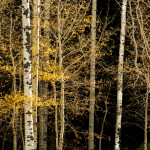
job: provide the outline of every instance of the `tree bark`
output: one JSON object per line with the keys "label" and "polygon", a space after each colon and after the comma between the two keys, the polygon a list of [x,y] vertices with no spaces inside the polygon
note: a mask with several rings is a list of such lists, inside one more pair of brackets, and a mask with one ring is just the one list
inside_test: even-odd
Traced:
{"label": "tree bark", "polygon": [[24,141],[25,143],[24,137],[22,125],[22,115],[20,115],[20,120],[19,118],[20,124],[20,129],[22,142],[23,146],[22,144],[23,147],[23,150],[25,150],[25,145]]}
{"label": "tree bark", "polygon": [[24,110],[25,112],[25,150],[34,150],[34,142],[33,125],[33,120],[32,103],[32,99],[31,101],[32,93],[32,84],[31,71],[31,67],[32,61],[31,63],[32,58],[31,43],[31,32],[30,19],[30,15],[29,0],[22,0],[22,18],[23,36],[23,84],[24,88],[25,106]]}
{"label": "tree bark", "polygon": [[[15,62],[12,51],[12,13],[11,11],[10,20],[10,32],[9,39],[9,43],[10,47],[9,45],[11,58],[13,69],[13,94],[15,97],[16,91],[16,69]],[[12,120],[13,124],[13,150],[17,150],[17,124],[16,120],[17,122],[16,117],[16,109],[15,111],[16,105],[14,101],[13,112],[13,116]]]}
{"label": "tree bark", "polygon": [[[32,33],[33,31],[32,36],[32,93],[34,96],[34,101],[36,104],[38,97],[38,77],[39,61],[39,32],[40,20],[39,16],[40,12],[40,0],[33,0],[33,20],[32,27],[33,25]],[[34,130],[33,129],[34,137],[34,148],[37,149],[37,106],[34,105],[33,108],[33,128]]]}
{"label": "tree bark", "polygon": [[[39,149],[42,150],[43,148],[43,108],[41,107],[40,106],[38,110],[39,114]],[[39,84],[39,96],[42,97],[42,81],[40,81]],[[40,63],[40,68],[42,68],[42,63]]]}
{"label": "tree bark", "polygon": [[[43,113],[43,150],[47,150],[47,134],[48,134],[47,132],[48,128],[47,130],[48,122],[48,111],[46,106],[44,106]],[[46,21],[48,22],[50,18],[50,2],[49,0],[45,0],[44,2],[45,6],[44,16]],[[43,99],[44,103],[48,98],[49,93],[48,86],[48,82],[46,81],[45,80],[42,84],[42,94],[46,97]],[[49,55],[44,55],[44,64],[43,68],[42,68],[44,72],[46,72],[48,68],[49,62]],[[50,37],[49,30],[49,26],[46,26],[44,29],[44,36],[47,42],[49,41]],[[46,49],[43,50],[46,51]]]}
{"label": "tree bark", "polygon": [[127,4],[127,0],[122,0],[122,4],[121,21],[121,27],[120,40],[119,55],[118,70],[118,74],[117,91],[117,103],[116,116],[116,120],[115,137],[115,150],[120,150],[120,143],[121,139],[120,141],[121,135],[120,137],[121,131],[121,126],[122,110],[122,104],[123,88],[123,71],[124,55],[125,39],[126,20],[126,14]]}
{"label": "tree bark", "polygon": [[61,107],[60,110],[61,108],[60,113],[60,123],[61,121],[60,129],[59,144],[59,150],[62,150],[63,149],[64,135],[65,120],[64,119],[65,115],[64,117],[64,84],[63,73],[62,58],[62,50],[61,35],[61,29],[60,14],[61,16],[60,11],[60,6],[61,0],[59,0],[58,3],[58,41],[59,57],[59,64],[61,79],[60,78],[61,82],[60,80],[61,84],[61,92],[60,103]]}
{"label": "tree bark", "polygon": [[102,150],[102,138],[104,127],[104,125],[105,123],[108,110],[107,105],[107,99],[105,102],[105,113],[104,118],[102,124],[100,135],[99,144],[99,150]]}
{"label": "tree bark", "polygon": [[150,83],[149,82],[149,72],[146,77],[147,90],[145,102],[145,122],[144,135],[144,150],[147,150],[147,146],[148,144],[147,139],[147,135],[148,121],[148,106],[149,92]]}
{"label": "tree bark", "polygon": [[[55,132],[56,140],[55,138],[56,142],[56,150],[58,150],[59,147],[58,142],[58,112],[57,99],[57,95],[56,91],[57,93],[56,88],[56,81],[54,81],[54,94],[55,108]],[[56,71],[57,59],[57,50],[56,48],[55,61],[54,73],[54,75]],[[58,49],[58,45],[57,43],[57,47]]]}
{"label": "tree bark", "polygon": [[91,59],[90,66],[90,100],[89,117],[89,138],[88,149],[90,150],[94,150],[94,119],[95,103],[95,61],[96,45],[96,20],[97,4],[97,0],[93,0],[92,3],[92,18],[91,35],[91,52],[90,61]]}

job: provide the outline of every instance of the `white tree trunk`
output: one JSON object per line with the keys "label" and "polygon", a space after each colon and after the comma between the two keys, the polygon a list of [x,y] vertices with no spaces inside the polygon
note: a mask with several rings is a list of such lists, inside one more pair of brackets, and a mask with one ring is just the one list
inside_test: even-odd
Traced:
{"label": "white tree trunk", "polygon": [[117,103],[116,116],[116,120],[115,137],[115,150],[120,150],[120,142],[121,126],[122,110],[122,104],[123,88],[123,69],[124,55],[125,39],[126,20],[126,14],[127,4],[127,0],[122,0],[122,4],[121,21],[121,26],[120,41],[119,54],[118,71],[118,75],[117,92]]}
{"label": "white tree trunk", "polygon": [[[33,0],[33,25],[32,42],[33,40],[32,45],[32,93],[35,97],[34,102],[37,102],[38,94],[38,77],[39,61],[39,34],[40,18],[39,19],[40,11],[40,0]],[[34,135],[34,148],[37,149],[37,106],[34,106],[33,109],[34,113],[33,114],[33,127],[34,131],[33,129]]]}
{"label": "white tree trunk", "polygon": [[25,109],[24,107],[25,113],[25,150],[34,150],[34,142],[33,125],[33,117],[32,106],[32,102],[30,98],[32,97],[32,84],[31,71],[31,67],[32,61],[31,63],[32,58],[31,43],[31,32],[30,19],[30,15],[29,0],[22,0],[22,18],[23,36],[23,81],[24,87],[25,105]]}
{"label": "white tree trunk", "polygon": [[59,150],[62,150],[63,149],[64,135],[64,128],[65,124],[64,115],[64,84],[63,73],[62,58],[62,51],[61,36],[61,28],[60,15],[61,17],[60,10],[60,6],[61,0],[59,0],[58,3],[58,40],[59,56],[59,65],[61,77],[61,82],[60,80],[61,84],[61,93],[60,104],[61,106],[60,110],[61,108],[60,113],[60,123],[61,121],[60,129],[59,144]]}
{"label": "white tree trunk", "polygon": [[92,18],[91,35],[91,61],[90,66],[91,64],[90,69],[90,100],[89,117],[89,138],[88,149],[90,150],[94,150],[94,119],[95,103],[95,61],[96,45],[96,20],[97,4],[97,0],[93,0],[92,3]]}

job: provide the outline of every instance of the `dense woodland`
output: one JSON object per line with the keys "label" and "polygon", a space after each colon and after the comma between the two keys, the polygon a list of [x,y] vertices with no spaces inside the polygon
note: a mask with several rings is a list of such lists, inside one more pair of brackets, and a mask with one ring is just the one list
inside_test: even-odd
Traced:
{"label": "dense woodland", "polygon": [[150,149],[150,122],[149,111],[150,83],[150,0],[0,0],[0,149],[5,150],[94,150],[146,150]]}

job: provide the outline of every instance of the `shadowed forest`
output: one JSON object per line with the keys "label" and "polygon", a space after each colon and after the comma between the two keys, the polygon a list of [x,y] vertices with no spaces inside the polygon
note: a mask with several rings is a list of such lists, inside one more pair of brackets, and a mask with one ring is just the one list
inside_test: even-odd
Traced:
{"label": "shadowed forest", "polygon": [[0,150],[114,150],[150,150],[150,125],[149,108],[150,86],[150,0],[0,0]]}

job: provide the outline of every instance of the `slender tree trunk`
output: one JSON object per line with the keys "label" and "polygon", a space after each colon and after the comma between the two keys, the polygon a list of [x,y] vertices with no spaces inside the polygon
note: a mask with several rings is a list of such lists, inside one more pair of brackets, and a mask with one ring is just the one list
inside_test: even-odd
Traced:
{"label": "slender tree trunk", "polygon": [[64,84],[63,73],[62,58],[62,51],[61,36],[61,29],[60,14],[61,16],[60,11],[60,6],[61,0],[59,0],[58,3],[58,40],[59,56],[59,65],[61,77],[61,82],[60,80],[61,84],[61,94],[60,103],[61,107],[60,110],[61,108],[60,113],[60,123],[61,121],[60,129],[59,144],[59,150],[62,150],[63,149],[64,135],[65,120],[64,119],[65,115],[64,117]]}
{"label": "slender tree trunk", "polygon": [[[43,108],[39,107],[38,111],[39,113],[39,150],[43,150]],[[39,84],[39,96],[42,97],[42,81],[40,81]],[[41,67],[39,68],[42,68],[42,63],[40,63],[41,65],[40,64]]]}
{"label": "slender tree trunk", "polygon": [[91,35],[91,56],[90,60],[91,58],[90,69],[90,100],[89,117],[89,138],[88,149],[90,150],[94,150],[94,119],[95,103],[95,61],[96,45],[96,20],[97,4],[97,0],[92,0],[92,18]]}
{"label": "slender tree trunk", "polygon": [[149,93],[149,89],[150,85],[149,80],[149,72],[147,78],[146,76],[147,90],[145,102],[145,122],[144,135],[144,150],[147,150],[147,144],[148,146],[147,139],[147,134],[148,120],[148,105]]}
{"label": "slender tree trunk", "polygon": [[[54,80],[54,94],[55,108],[55,129],[56,143],[56,150],[58,150],[59,147],[58,142],[58,112],[57,99],[57,95],[56,91],[57,93],[56,88],[56,83]],[[57,57],[57,49],[56,51],[55,58],[55,62],[54,73],[54,75],[56,71]],[[57,47],[58,49],[58,45],[57,43]]]}
{"label": "slender tree trunk", "polygon": [[[13,69],[13,94],[15,97],[16,91],[16,69],[15,62],[12,51],[12,13],[11,11],[10,20],[10,28],[9,43],[10,47],[9,47],[11,58]],[[16,105],[14,101],[13,112],[13,117],[12,121],[13,123],[13,150],[17,150],[17,130],[16,115],[16,111],[15,109]]]}
{"label": "slender tree trunk", "polygon": [[5,147],[5,143],[6,133],[4,133],[4,136],[2,146],[2,150],[6,150],[4,149]]}
{"label": "slender tree trunk", "polygon": [[31,66],[32,62],[31,61],[32,57],[31,44],[31,34],[30,17],[30,13],[29,0],[22,0],[22,18],[23,36],[23,78],[24,76],[23,83],[24,87],[25,105],[25,109],[24,107],[25,113],[25,150],[34,150],[34,142],[33,125],[33,120],[32,103],[31,99],[32,95],[32,85],[31,70]]}
{"label": "slender tree trunk", "polygon": [[[48,119],[47,121],[48,117],[48,111],[45,105],[45,108],[43,110],[43,150],[47,150],[47,131]],[[48,83],[43,83],[46,84],[47,86],[46,91],[44,86],[44,92],[42,92],[46,94],[50,91],[48,91]],[[47,99],[48,98],[44,99],[47,100]],[[46,92],[47,90],[47,93]]]}
{"label": "slender tree trunk", "polygon": [[[39,16],[40,12],[40,0],[33,0],[33,25],[32,42],[33,40],[32,45],[32,94],[35,96],[34,101],[35,102],[37,102],[38,96],[38,76],[39,60],[39,32],[40,20]],[[34,148],[37,149],[37,106],[33,106],[33,112],[34,110],[33,117],[33,127],[34,131],[33,129],[34,135]]]}
{"label": "slender tree trunk", "polygon": [[[48,117],[48,111],[46,106],[43,107],[45,108],[40,108],[40,130],[39,135],[40,133],[39,140],[39,146],[41,150],[47,150],[47,131],[48,119],[47,121]],[[41,98],[43,95],[44,99],[43,97],[43,102],[45,102],[48,98],[49,91],[48,88],[48,82],[43,80],[43,82],[42,80],[40,84]],[[41,69],[43,72],[47,72],[48,67],[49,63],[49,55],[45,55],[45,53],[47,49],[45,48],[43,48],[43,52],[42,50],[41,54],[43,57],[43,61],[41,63]],[[49,20],[50,16],[50,2],[49,0],[45,0],[44,3],[45,8],[44,9],[44,18],[47,22]],[[44,29],[44,36],[47,42],[48,42],[50,37],[49,34],[49,29],[47,25]]]}
{"label": "slender tree trunk", "polygon": [[[23,125],[22,120],[22,113],[20,112],[18,116],[18,120],[19,124],[18,122],[19,126],[20,134],[21,134],[22,144],[23,150],[24,150],[25,146],[24,139],[23,127],[22,123]],[[22,58],[22,53],[19,58],[20,58],[20,62],[19,63],[20,67],[19,68],[19,95],[21,93],[22,89],[22,60],[21,62]]]}
{"label": "slender tree trunk", "polygon": [[[2,35],[1,30],[2,25],[1,27],[2,23],[2,16],[0,14],[0,36],[2,36],[1,33]],[[2,13],[2,8],[0,4],[0,13]],[[0,40],[0,45],[1,43],[1,38]]]}
{"label": "slender tree trunk", "polygon": [[104,119],[103,120],[100,134],[99,145],[99,150],[102,150],[102,146],[101,148],[102,142],[102,138],[104,127],[105,122],[108,110],[107,107],[107,99],[105,102],[105,109],[106,107],[105,112]]}
{"label": "slender tree trunk", "polygon": [[56,104],[55,105],[55,128],[56,142],[56,150],[58,150],[58,146],[59,148],[58,143],[58,112],[57,101],[56,88],[55,81],[54,84],[54,99]]}
{"label": "slender tree trunk", "polygon": [[115,150],[120,150],[120,143],[121,139],[120,141],[121,135],[120,137],[121,133],[121,126],[122,110],[122,104],[123,88],[123,69],[124,55],[125,39],[126,20],[126,14],[127,4],[127,0],[122,0],[122,4],[121,21],[121,25],[120,42],[119,54],[118,71],[118,75],[117,92],[117,103],[116,116],[116,120],[115,137]]}
{"label": "slender tree trunk", "polygon": [[[47,150],[47,134],[48,118],[48,111],[46,106],[44,106],[43,113],[43,150]],[[48,22],[50,17],[50,2],[49,0],[45,0],[44,2],[45,6],[44,16],[46,21]],[[45,80],[42,84],[42,94],[46,97],[42,100],[45,102],[48,98],[49,93],[48,86],[48,82],[46,81]],[[45,55],[44,53],[44,63],[43,68],[42,68],[44,72],[46,72],[48,68],[49,62],[49,55]],[[49,28],[48,26],[44,28],[44,36],[47,42],[48,42],[50,37],[49,32]],[[43,50],[46,51],[46,49]]]}
{"label": "slender tree trunk", "polygon": [[23,146],[23,150],[25,150],[25,145],[24,140],[25,142],[24,137],[22,126],[22,115],[20,115],[20,129],[21,135]]}

